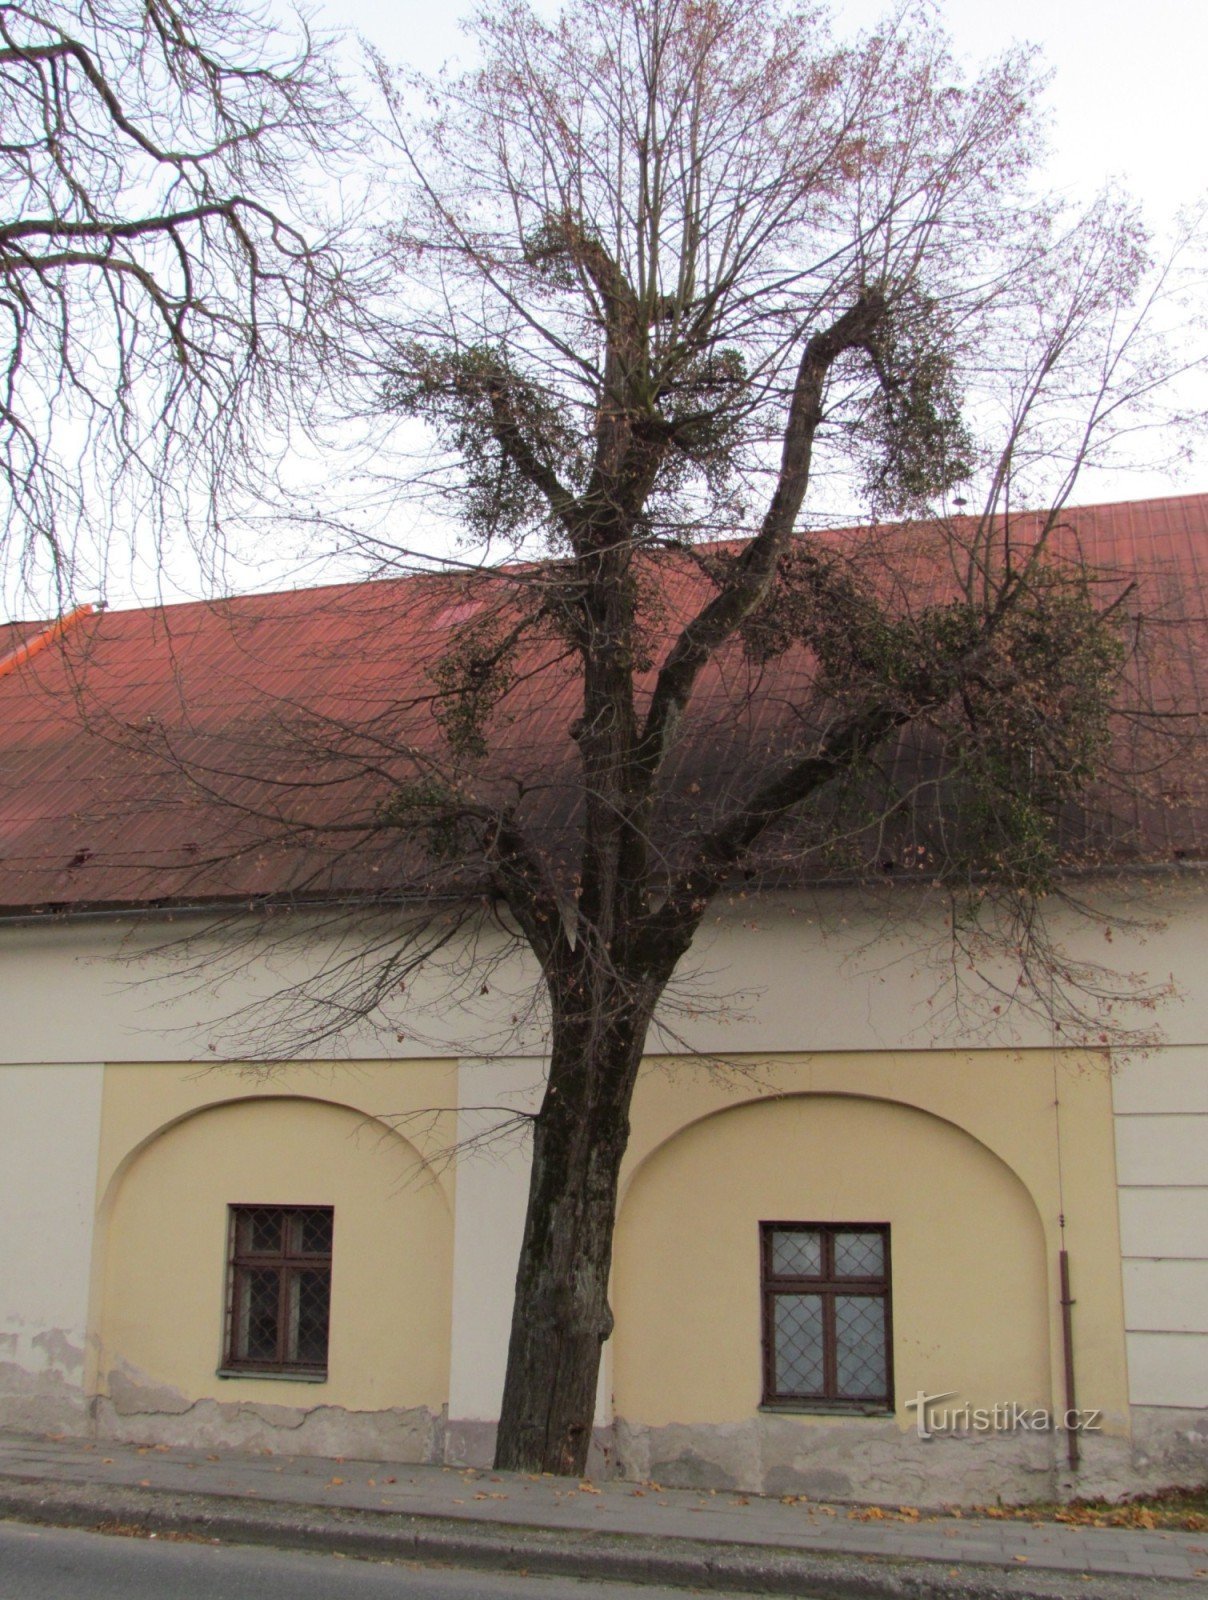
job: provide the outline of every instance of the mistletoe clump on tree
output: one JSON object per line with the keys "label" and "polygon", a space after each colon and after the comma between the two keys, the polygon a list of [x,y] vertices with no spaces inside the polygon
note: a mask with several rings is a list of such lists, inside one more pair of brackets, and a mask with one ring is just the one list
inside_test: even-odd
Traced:
{"label": "mistletoe clump on tree", "polygon": [[[406,307],[383,354],[385,411],[426,422],[437,441],[422,486],[456,511],[482,563],[463,562],[452,633],[427,690],[443,742],[375,808],[372,828],[401,833],[481,879],[539,963],[549,1027],[548,1083],[533,1125],[531,1191],[518,1273],[497,1466],[578,1474],[587,1457],[601,1348],[612,1328],[608,1288],[617,1188],[634,1085],[651,1021],[712,900],[743,872],[791,881],[812,862],[859,872],[906,814],[928,882],[965,884],[972,917],[997,899],[1032,908],[1060,868],[1059,819],[1104,763],[1125,654],[1120,593],[1083,568],[1062,533],[1062,511],[1077,475],[1152,407],[1165,357],[1147,319],[1148,243],[1128,204],[1108,194],[1076,215],[1038,195],[1033,179],[1040,80],[1027,50],[962,77],[928,6],[902,9],[875,33],[837,43],[821,8],[762,0],[573,0],[554,22],[520,4],[488,9],[474,26],[482,65],[416,93],[384,76],[405,190],[389,239]],[[552,769],[500,771],[537,702],[570,708]],[[858,502],[876,526],[867,536],[830,537],[806,498],[819,479],[826,504]],[[885,756],[911,738],[936,782],[895,794]],[[537,796],[544,785],[570,790],[555,838]],[[1015,956],[1037,960],[1035,919]]]}

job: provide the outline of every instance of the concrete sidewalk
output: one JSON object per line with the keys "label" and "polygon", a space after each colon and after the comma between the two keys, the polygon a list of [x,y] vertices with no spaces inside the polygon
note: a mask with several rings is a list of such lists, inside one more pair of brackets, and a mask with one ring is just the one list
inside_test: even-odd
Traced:
{"label": "concrete sidewalk", "polygon": [[613,1481],[597,1484],[449,1468],[9,1436],[0,1437],[0,1517],[334,1550],[367,1557],[451,1562],[503,1570],[684,1585],[691,1588],[819,1596],[821,1600],[956,1596],[1117,1600],[1208,1595],[1208,1535],[893,1513]]}

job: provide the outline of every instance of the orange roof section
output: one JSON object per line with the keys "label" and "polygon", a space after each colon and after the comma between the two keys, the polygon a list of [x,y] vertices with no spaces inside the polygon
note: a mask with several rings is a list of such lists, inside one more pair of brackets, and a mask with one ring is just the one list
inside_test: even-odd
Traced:
{"label": "orange roof section", "polygon": [[[479,604],[457,577],[413,576],[138,610],[78,611],[56,625],[9,624],[0,639],[0,915],[243,901],[463,894],[482,887],[455,862],[435,866],[411,840],[374,833],[375,810],[400,778],[420,776],[442,747],[432,708],[431,669]],[[1208,494],[1068,510],[1065,533],[1094,566],[1120,580],[1136,577],[1150,624],[1176,645],[1150,694],[1189,725],[1208,710]],[[572,724],[578,709],[575,676],[549,643],[532,648],[474,781],[482,794],[516,803],[554,855],[573,846],[578,801]],[[720,803],[747,759],[774,761],[790,736],[795,703],[809,688],[808,662],[790,656],[757,672],[735,656],[721,659],[702,686],[674,764],[674,784]],[[1181,862],[1208,854],[1208,794],[1202,760],[1129,795],[1099,795],[1096,816],[1082,823],[1077,856],[1088,864]],[[691,561],[668,558],[658,569],[669,629],[703,597],[703,581]],[[904,537],[908,531],[851,529],[827,536],[843,542]]]}
{"label": "orange roof section", "polygon": [[6,676],[55,642],[76,622],[85,617],[93,615],[96,609],[91,603],[84,603],[49,624],[38,628],[20,624],[8,624],[9,628],[21,629],[23,635],[22,641],[6,654],[0,655],[0,677]]}

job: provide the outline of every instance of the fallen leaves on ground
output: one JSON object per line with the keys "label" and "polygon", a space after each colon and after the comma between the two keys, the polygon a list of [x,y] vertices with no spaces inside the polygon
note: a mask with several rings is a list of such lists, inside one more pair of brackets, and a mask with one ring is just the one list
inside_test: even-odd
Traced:
{"label": "fallen leaves on ground", "polygon": [[[918,1507],[904,1505],[896,1508],[876,1506],[857,1507],[847,1511],[848,1520],[871,1521],[880,1521],[884,1520],[899,1521],[913,1524],[919,1522],[921,1513]],[[819,1507],[818,1509],[834,1514],[829,1508]]]}
{"label": "fallen leaves on ground", "polygon": [[1044,1503],[1012,1507],[996,1506],[976,1506],[969,1509],[970,1514],[997,1520],[1028,1520],[1038,1525],[1051,1521],[1068,1527],[1127,1528],[1142,1530],[1177,1530],[1193,1532],[1208,1531],[1208,1485],[1195,1487],[1173,1486],[1116,1503],[1098,1500],[1077,1500],[1063,1504]]}
{"label": "fallen leaves on ground", "polygon": [[192,1543],[218,1546],[222,1542],[216,1537],[186,1530],[148,1530],[144,1525],[124,1522],[116,1519],[108,1519],[93,1525],[92,1531],[110,1536],[146,1539],[157,1539],[164,1542]]}

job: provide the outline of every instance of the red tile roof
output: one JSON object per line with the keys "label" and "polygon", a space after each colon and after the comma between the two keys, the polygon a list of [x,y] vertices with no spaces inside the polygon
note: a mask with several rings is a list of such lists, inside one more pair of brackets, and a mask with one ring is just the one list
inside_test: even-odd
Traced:
{"label": "red tile roof", "polygon": [[[459,580],[424,576],[96,615],[81,619],[57,642],[0,679],[0,910],[69,909],[266,897],[460,892],[473,885],[457,862],[437,868],[413,844],[392,836],[312,832],[315,822],[367,822],[399,776],[413,776],[442,745],[429,703],[432,667],[481,602]],[[1156,651],[1160,676],[1141,691],[1177,713],[1180,730],[1205,712],[1208,572],[1208,494],[1069,510],[1064,538],[1116,582],[1135,575],[1147,634],[1170,647]],[[809,663],[793,653],[760,670],[732,651],[704,681],[675,760],[675,798],[663,819],[672,827],[723,801],[746,752],[766,761],[784,748],[809,687]],[[490,757],[476,777],[484,791],[514,798],[551,852],[571,841],[576,808],[575,679],[548,644],[531,650],[519,685],[492,731]],[[1207,853],[1208,799],[1203,760],[1191,751],[1124,793],[1102,785],[1091,810],[1069,824],[1070,852],[1089,862],[1182,860]],[[702,598],[704,583],[691,561],[668,559],[658,569],[669,628]],[[892,540],[902,583],[933,566],[925,531],[905,564],[913,532],[850,529],[831,536],[844,545]],[[0,630],[0,657],[37,634],[41,624],[10,624]],[[900,771],[926,760],[906,739],[895,754]]]}

